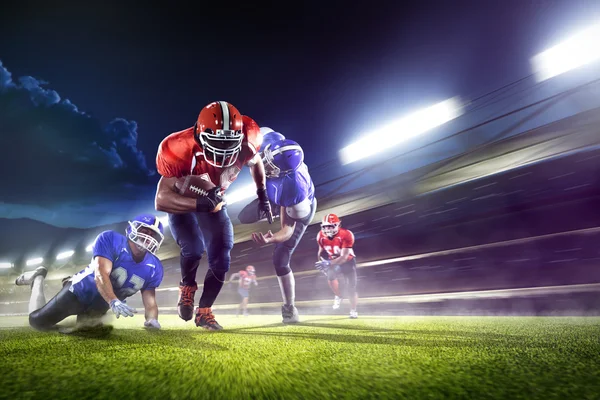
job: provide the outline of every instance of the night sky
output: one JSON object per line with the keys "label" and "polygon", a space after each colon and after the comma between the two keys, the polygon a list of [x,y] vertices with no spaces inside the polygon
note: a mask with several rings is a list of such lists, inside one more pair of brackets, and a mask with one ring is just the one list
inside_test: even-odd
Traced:
{"label": "night sky", "polygon": [[[600,19],[598,1],[489,0],[408,2],[306,2],[291,9],[282,2],[231,7],[231,1],[210,8],[199,2],[192,8],[166,1],[160,9],[107,2],[91,3],[4,1],[0,15],[0,144],[0,172],[4,187],[0,192],[0,218],[28,217],[59,226],[84,227],[125,220],[133,213],[153,210],[154,187],[157,181],[154,159],[159,142],[169,133],[192,126],[201,107],[214,100],[228,100],[244,113],[304,145],[308,167],[335,158],[338,150],[365,132],[407,112],[454,96],[473,97],[530,74],[529,58],[587,23]],[[240,174],[241,182],[250,182],[247,170]]]}

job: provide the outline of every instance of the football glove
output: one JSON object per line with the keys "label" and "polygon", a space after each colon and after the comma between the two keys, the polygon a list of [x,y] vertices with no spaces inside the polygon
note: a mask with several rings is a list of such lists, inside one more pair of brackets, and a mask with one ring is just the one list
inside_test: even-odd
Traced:
{"label": "football glove", "polygon": [[125,317],[131,317],[138,311],[117,299],[110,301],[110,306],[114,314],[116,315],[117,319],[122,315]]}
{"label": "football glove", "polygon": [[151,319],[149,320],[144,322],[144,327],[150,330],[157,330],[161,329],[161,326],[159,322],[155,319]]}
{"label": "football glove", "polygon": [[327,260],[321,260],[315,263],[315,268],[322,272],[322,273],[327,274],[327,269],[328,271],[330,264],[331,266],[331,262]]}
{"label": "football glove", "polygon": [[257,189],[258,203],[258,216],[259,220],[260,220],[266,217],[269,223],[272,224],[273,220],[273,216],[271,210],[271,206],[267,194],[266,189]]}
{"label": "football glove", "polygon": [[223,195],[220,186],[216,186],[207,192],[209,193],[205,196],[199,196],[196,200],[196,212],[211,212],[215,210],[219,204],[224,201]]}

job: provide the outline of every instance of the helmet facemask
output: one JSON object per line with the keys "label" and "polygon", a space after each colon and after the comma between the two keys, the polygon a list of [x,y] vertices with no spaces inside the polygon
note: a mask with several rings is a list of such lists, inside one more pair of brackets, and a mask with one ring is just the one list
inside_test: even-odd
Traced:
{"label": "helmet facemask", "polygon": [[[129,221],[129,228],[127,231],[127,238],[130,240],[141,250],[147,251],[155,255],[164,240],[164,235],[155,227],[140,221]],[[144,228],[145,228],[153,233],[149,234],[139,231]]]}
{"label": "helmet facemask", "polygon": [[321,225],[321,229],[322,231],[327,237],[332,238],[338,233],[339,229],[339,223],[322,223]]}
{"label": "helmet facemask", "polygon": [[240,153],[244,136],[241,130],[217,129],[215,133],[210,127],[203,132],[197,132],[198,139],[203,149],[203,154],[206,162],[213,166],[221,168],[226,168],[235,164]]}

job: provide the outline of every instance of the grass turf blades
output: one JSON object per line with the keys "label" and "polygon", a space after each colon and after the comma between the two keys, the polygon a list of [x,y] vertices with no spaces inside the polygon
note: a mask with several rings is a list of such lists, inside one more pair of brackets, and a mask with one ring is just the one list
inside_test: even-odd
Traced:
{"label": "grass turf blades", "polygon": [[365,317],[355,320],[333,316],[304,316],[301,325],[283,326],[279,316],[218,317],[227,330],[220,332],[206,332],[169,314],[159,317],[164,329],[158,332],[149,332],[140,327],[143,318],[112,320],[113,330],[106,328],[74,335],[36,332],[26,327],[26,318],[2,318],[0,333],[0,398],[25,399],[143,398],[147,399],[226,398],[308,399],[312,398],[353,399],[432,398],[595,399],[600,397],[600,318],[566,317]]}

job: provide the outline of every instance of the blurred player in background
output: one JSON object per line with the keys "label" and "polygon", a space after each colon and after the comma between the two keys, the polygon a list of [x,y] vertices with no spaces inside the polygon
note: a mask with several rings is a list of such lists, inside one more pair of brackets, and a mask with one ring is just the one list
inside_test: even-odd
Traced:
{"label": "blurred player in background", "polygon": [[314,193],[315,189],[307,167],[304,163],[304,153],[299,144],[294,141],[285,138],[280,133],[274,132],[265,133],[265,140],[261,154],[267,177],[267,191],[269,200],[280,208],[280,215],[281,229],[273,234],[270,230],[264,234],[260,232],[253,233],[253,240],[259,244],[275,243],[273,262],[283,298],[282,315],[284,323],[295,323],[299,321],[298,312],[295,306],[295,282],[293,273],[290,267],[290,259],[315,214],[317,203]]}
{"label": "blurred player in background", "polygon": [[[197,289],[196,274],[202,254],[207,250],[209,268],[205,277],[203,291],[194,320],[197,326],[212,330],[222,329],[215,319],[211,308],[221,290],[230,266],[230,252],[233,247],[233,227],[225,207],[220,207],[224,200],[221,195],[237,177],[243,166],[248,166],[256,184],[258,199],[258,213],[272,222],[271,207],[266,195],[264,167],[258,153],[262,140],[261,130],[251,118],[244,116],[232,105],[223,101],[209,103],[202,109],[194,126],[171,134],[162,141],[158,150],[156,161],[161,178],[158,184],[155,202],[156,210],[168,212],[170,229],[180,249],[181,280],[178,307],[179,317],[186,321],[192,320],[194,312],[194,297]],[[190,175],[202,176],[217,186],[206,195],[196,199],[183,196],[176,191],[175,183],[178,179]]]}
{"label": "blurred player in background", "polygon": [[125,299],[140,291],[145,310],[145,327],[151,329],[160,329],[158,318],[158,308],[155,297],[155,290],[160,284],[163,278],[163,268],[161,262],[155,255],[163,241],[163,227],[155,215],[143,214],[130,221],[125,236],[113,231],[102,232],[94,241],[92,262],[83,270],[68,280],[63,281],[63,289],[46,304],[43,288],[47,270],[44,266],[20,275],[16,280],[16,285],[30,285],[32,290],[29,306],[29,322],[32,327],[39,330],[50,330],[59,322],[72,315],[77,315],[77,324],[74,330],[100,325],[100,319],[110,308],[116,316],[132,317],[137,311],[126,304]]}
{"label": "blurred player in background", "polygon": [[230,283],[237,279],[238,281],[238,292],[242,299],[242,300],[237,311],[236,316],[239,316],[241,310],[244,316],[248,316],[247,308],[249,299],[249,292],[251,284],[258,285],[256,277],[255,268],[250,265],[245,269],[231,275],[229,282]]}
{"label": "blurred player in background", "polygon": [[326,214],[321,223],[321,229],[317,236],[317,242],[319,246],[318,257],[319,261],[315,264],[316,268],[322,271],[328,278],[328,283],[335,296],[334,300],[333,309],[339,309],[342,300],[342,296],[339,288],[338,275],[341,274],[345,277],[348,295],[351,306],[350,318],[358,318],[357,308],[358,296],[356,291],[357,283],[357,279],[355,255],[353,250],[354,240],[354,236],[352,232],[346,229],[340,227],[341,221],[336,214]]}

